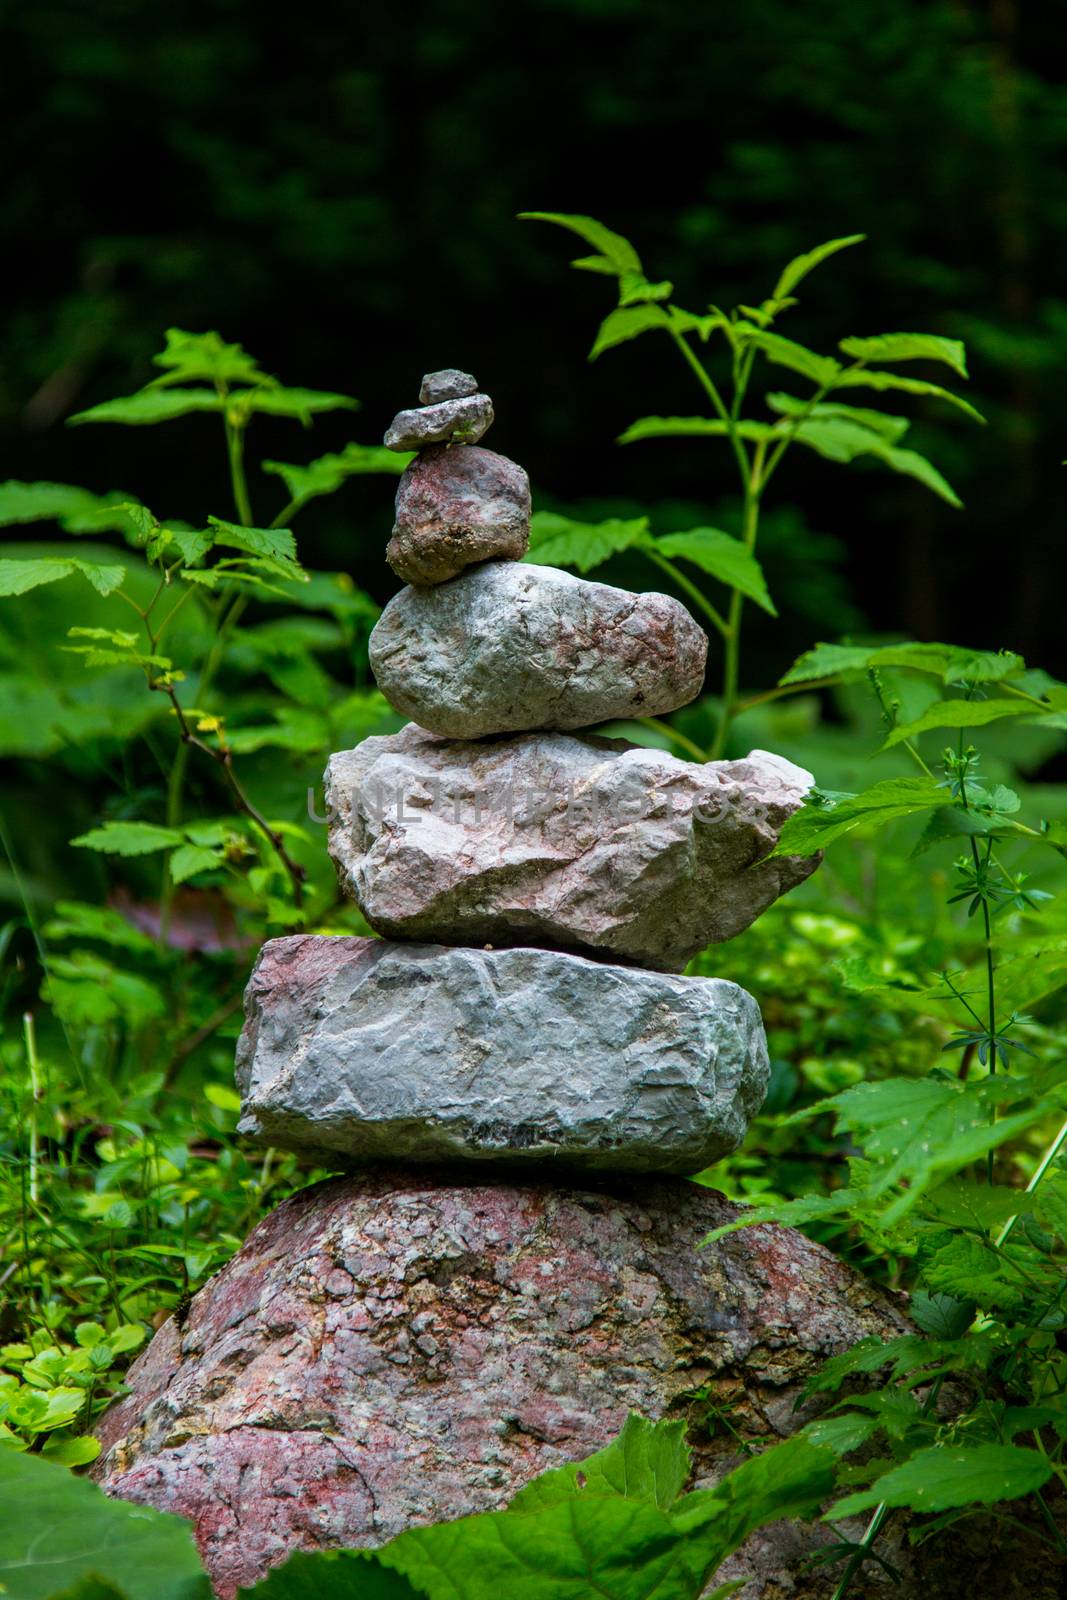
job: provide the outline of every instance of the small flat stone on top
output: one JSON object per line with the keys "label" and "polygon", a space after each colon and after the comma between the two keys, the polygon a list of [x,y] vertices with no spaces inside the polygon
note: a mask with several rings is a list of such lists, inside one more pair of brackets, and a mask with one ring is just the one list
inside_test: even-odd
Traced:
{"label": "small flat stone on top", "polygon": [[477,443],[495,419],[492,403],[488,395],[476,393],[468,396],[443,401],[437,404],[403,411],[397,414],[384,437],[385,447],[400,452],[419,450],[428,445],[453,442],[467,444]]}
{"label": "small flat stone on top", "polygon": [[440,402],[468,397],[478,392],[478,383],[473,375],[454,368],[447,368],[423,376],[419,394],[420,404],[424,406],[434,405]]}

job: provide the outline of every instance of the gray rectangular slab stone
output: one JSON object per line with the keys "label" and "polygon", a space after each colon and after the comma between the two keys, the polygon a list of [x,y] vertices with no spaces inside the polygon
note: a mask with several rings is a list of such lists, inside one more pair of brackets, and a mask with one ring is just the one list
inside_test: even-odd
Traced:
{"label": "gray rectangular slab stone", "polygon": [[445,740],[411,724],[393,736],[368,738],[353,750],[332,755],[325,777],[330,847],[343,888],[354,897],[371,926],[386,937],[463,944],[533,944],[592,950],[657,969],[679,971],[698,950],[741,933],[777,898],[815,870],[819,857],[772,856],[781,827],[812,785],[812,775],[777,755],[755,750],[742,760],[698,763],[617,740],[544,732],[475,743]]}
{"label": "gray rectangular slab stone", "polygon": [[260,954],[246,993],[246,1022],[237,1051],[237,1080],[242,1098],[241,1131],[268,1145],[318,1154],[330,1151],[358,1161],[549,1163],[578,1170],[694,1173],[739,1146],[767,1091],[769,1068],[759,1007],[748,993],[730,981],[655,974],[541,949],[473,950],[342,937],[301,935],[270,940]]}

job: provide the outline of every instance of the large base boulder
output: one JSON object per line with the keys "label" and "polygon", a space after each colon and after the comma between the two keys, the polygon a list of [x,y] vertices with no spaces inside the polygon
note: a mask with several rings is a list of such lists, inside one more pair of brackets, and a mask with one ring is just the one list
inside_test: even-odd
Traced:
{"label": "large base boulder", "polygon": [[[195,1297],[183,1322],[169,1321],[129,1373],[130,1395],[108,1411],[97,1428],[105,1449],[93,1472],[108,1492],[190,1517],[219,1594],[229,1598],[295,1549],[377,1545],[410,1526],[501,1506],[538,1472],[590,1453],[613,1438],[631,1408],[649,1417],[685,1416],[703,1480],[737,1458],[738,1438],[770,1439],[799,1425],[794,1406],[804,1379],[825,1357],[867,1334],[894,1335],[902,1324],[887,1300],[821,1248],[792,1230],[758,1226],[702,1250],[705,1233],[736,1213],[722,1197],[683,1180],[656,1179],[568,1189],[396,1172],[330,1181],[294,1196],[257,1227],[236,1257]],[[735,1557],[730,1572],[757,1572],[745,1600],[830,1594],[826,1575],[799,1576],[798,1560],[826,1531],[793,1526],[760,1534],[755,1566]]]}

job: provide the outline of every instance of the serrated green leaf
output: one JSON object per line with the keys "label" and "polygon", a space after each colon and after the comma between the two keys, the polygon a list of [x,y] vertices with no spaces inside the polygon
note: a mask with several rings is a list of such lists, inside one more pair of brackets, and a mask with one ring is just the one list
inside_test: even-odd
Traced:
{"label": "serrated green leaf", "polygon": [[59,520],[95,512],[99,504],[99,497],[87,490],[73,486],[42,482],[30,483],[11,480],[0,485],[0,526],[22,525],[44,520]]}
{"label": "serrated green leaf", "polygon": [[877,829],[896,819],[953,803],[950,794],[933,779],[920,776],[884,780],[861,794],[837,796],[832,804],[821,804],[817,796],[809,799],[801,809],[788,818],[781,831],[774,855],[811,855],[852,831]]}
{"label": "serrated green leaf", "polygon": [[984,424],[986,419],[972,404],[960,396],[936,384],[893,373],[871,370],[856,371],[847,369],[834,381],[833,390],[860,387],[882,392],[891,391],[902,392],[939,399],[953,405],[977,422]]}
{"label": "serrated green leaf", "polygon": [[317,1551],[313,1553],[296,1552],[269,1572],[264,1580],[250,1589],[239,1588],[237,1600],[425,1600],[427,1590],[417,1589],[400,1573],[383,1567],[375,1552],[338,1551]]}
{"label": "serrated green leaf", "polygon": [[721,530],[704,527],[647,539],[647,547],[672,560],[681,559],[690,562],[712,577],[743,594],[774,617],[777,613],[768,591],[761,567],[757,559],[741,541]]}
{"label": "serrated green leaf", "polygon": [[850,1187],[839,1189],[828,1195],[815,1194],[763,1203],[746,1204],[742,1211],[732,1221],[713,1230],[701,1241],[702,1247],[714,1243],[731,1233],[752,1226],[770,1222],[796,1227],[832,1216],[851,1215],[862,1200],[862,1192]]}
{"label": "serrated green leaf", "polygon": [[944,1241],[922,1257],[921,1269],[923,1281],[931,1291],[963,1301],[975,1303],[984,1310],[1017,1311],[1026,1304],[1030,1293],[1018,1277],[1002,1264],[1002,1258],[993,1248],[972,1234],[947,1233]]}
{"label": "serrated green leaf", "polygon": [[920,1289],[913,1292],[908,1309],[912,1319],[921,1331],[940,1341],[952,1341],[962,1338],[968,1331],[974,1319],[976,1308],[974,1300],[957,1298],[947,1293],[937,1292],[932,1293]]}
{"label": "serrated green leaf", "polygon": [[958,699],[937,702],[912,721],[895,727],[884,741],[882,748],[888,749],[931,729],[957,729],[984,726],[995,721],[1023,716],[1033,717],[1037,709],[1027,701],[1009,699],[971,700]]}
{"label": "serrated green leaf", "polygon": [[67,418],[68,425],[80,425],[88,423],[110,423],[130,425],[150,425],[168,421],[193,412],[221,412],[223,403],[215,391],[207,389],[182,389],[146,388],[132,395],[107,401]]}
{"label": "serrated green leaf", "polygon": [[773,364],[783,366],[807,378],[819,388],[831,386],[841,369],[840,365],[833,357],[822,356],[781,335],[746,324],[736,324],[734,332],[735,337],[742,346],[758,348]]}
{"label": "serrated green leaf", "polygon": [[907,1507],[924,1514],[972,1504],[990,1504],[1022,1497],[1041,1487],[1051,1477],[1053,1469],[1048,1459],[1039,1452],[1010,1445],[953,1443],[919,1450],[906,1461],[877,1479],[869,1488],[838,1501],[825,1519],[834,1521],[858,1514],[882,1503],[892,1507]]}
{"label": "serrated green leaf", "polygon": [[946,364],[961,377],[967,378],[964,346],[960,341],[935,335],[910,333],[893,333],[867,337],[849,337],[839,341],[839,348],[847,355],[855,360],[883,362],[918,360],[931,360]]}
{"label": "serrated green leaf", "polygon": [[948,1227],[988,1232],[1012,1216],[1032,1210],[1036,1202],[1033,1197],[1020,1190],[1004,1186],[981,1184],[961,1178],[954,1178],[924,1196],[921,1207],[922,1216]]}
{"label": "serrated green leaf", "polygon": [[413,453],[399,453],[381,446],[366,446],[351,442],[341,452],[326,455],[304,465],[265,460],[261,465],[264,471],[281,477],[293,503],[293,512],[313,498],[333,493],[351,476],[379,473],[398,477],[415,457]]}
{"label": "serrated green leaf", "polygon": [[[216,517],[208,517],[214,544],[246,552],[255,559],[237,564],[227,560],[219,563],[219,567],[225,570],[233,569],[247,575],[260,568],[264,572],[282,577],[299,579],[304,574],[298,563],[295,537],[289,529],[261,529],[232,524]],[[194,573],[185,573],[186,577],[195,577]]]}
{"label": "serrated green leaf", "polygon": [[590,361],[594,360],[605,351],[651,330],[669,330],[671,324],[669,315],[660,305],[650,303],[621,307],[611,312],[603,321],[589,355]]}
{"label": "serrated green leaf", "polygon": [[[519,220],[536,220],[550,222],[573,232],[598,252],[598,257],[610,263],[610,270],[620,277],[627,273],[643,274],[642,263],[633,246],[622,236],[613,232],[595,219],[581,214],[563,214],[534,212],[519,212]],[[604,271],[600,265],[591,266],[589,258],[581,258],[572,264],[584,270]]]}
{"label": "serrated green leaf", "polygon": [[25,559],[9,558],[0,559],[0,596],[15,596],[75,574],[85,577],[96,591],[105,597],[123,584],[126,575],[125,568],[118,564],[91,562],[75,557],[45,556]]}
{"label": "serrated green leaf", "polygon": [[852,407],[847,404],[824,401],[812,406],[808,402],[782,392],[773,392],[766,395],[766,402],[770,409],[788,417],[808,412],[814,420],[837,420],[873,432],[889,444],[896,444],[909,429],[909,418],[896,416],[873,409]]}
{"label": "serrated green leaf", "polygon": [[839,1456],[847,1454],[863,1445],[878,1429],[879,1421],[877,1417],[853,1412],[822,1417],[805,1427],[804,1434],[812,1443],[829,1449]]}
{"label": "serrated green leaf", "polygon": [[870,667],[900,667],[933,674],[947,683],[956,681],[993,682],[1016,676],[1025,670],[1024,660],[1012,652],[978,652],[944,644],[906,642],[887,646],[857,646],[820,643],[802,656],[779,682],[783,685],[861,672]]}
{"label": "serrated green leaf", "polygon": [[107,1497],[90,1482],[36,1456],[0,1449],[0,1487],[6,1514],[0,1521],[0,1583],[6,1584],[12,1600],[50,1600],[60,1591],[93,1575],[114,1586],[130,1600],[210,1600],[212,1590],[200,1563],[189,1523],[146,1506]]}
{"label": "serrated green leaf", "polygon": [[155,852],[183,844],[183,836],[179,830],[138,821],[110,821],[70,841],[73,846],[124,856],[136,856]]}
{"label": "serrated green leaf", "polygon": [[209,847],[193,844],[181,844],[173,852],[169,859],[168,866],[171,879],[176,884],[182,883],[200,872],[213,869],[218,866],[222,858],[221,852]]}
{"label": "serrated green leaf", "polygon": [[357,409],[360,403],[355,398],[338,393],[271,384],[260,386],[253,390],[243,390],[230,398],[228,405],[242,412],[256,412],[292,418],[308,423],[313,415],[340,409]]}
{"label": "serrated green leaf", "polygon": [[580,1462],[543,1473],[518,1493],[510,1503],[510,1511],[532,1511],[586,1494],[611,1493],[669,1510],[681,1494],[690,1473],[691,1457],[684,1436],[684,1423],[663,1422],[654,1424],[631,1412],[619,1436],[609,1446]]}
{"label": "serrated green leaf", "polygon": [[524,559],[533,563],[575,568],[584,573],[600,565],[611,556],[639,542],[648,532],[648,517],[629,519],[610,518],[598,523],[586,523],[551,512],[535,512],[531,518],[529,551]]}
{"label": "serrated green leaf", "polygon": [[911,858],[917,857],[939,844],[957,840],[962,837],[981,837],[995,830],[997,826],[996,819],[985,816],[975,811],[966,810],[959,804],[934,812],[911,852]]}
{"label": "serrated green leaf", "polygon": [[772,300],[780,301],[790,294],[807,275],[824,261],[840,251],[862,242],[867,238],[864,233],[830,240],[791,260],[783,270],[773,291]]}
{"label": "serrated green leaf", "polygon": [[[650,438],[679,437],[726,437],[729,430],[724,422],[704,417],[671,417],[649,416],[634,421],[617,440],[622,445]],[[772,425],[755,422],[739,421],[735,426],[739,437],[750,442],[771,441],[780,436]]]}
{"label": "serrated green leaf", "polygon": [[226,384],[259,384],[266,376],[239,343],[226,343],[216,331],[197,333],[171,327],[165,331],[165,349],[153,358],[153,364],[165,369],[164,375],[154,381],[153,387],[199,381]]}

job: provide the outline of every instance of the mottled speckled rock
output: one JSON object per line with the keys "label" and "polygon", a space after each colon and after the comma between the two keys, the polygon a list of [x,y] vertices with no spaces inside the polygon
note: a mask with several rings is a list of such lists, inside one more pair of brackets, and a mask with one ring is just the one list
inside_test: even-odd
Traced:
{"label": "mottled speckled rock", "polygon": [[[720,1472],[738,1449],[731,1432],[708,1425],[709,1407],[728,1411],[731,1430],[753,1440],[792,1432],[807,1416],[792,1409],[806,1378],[830,1354],[869,1334],[890,1338],[902,1325],[884,1297],[820,1247],[794,1231],[760,1226],[701,1250],[705,1233],[737,1214],[720,1196],[679,1179],[578,1189],[393,1172],[329,1182],[295,1195],[256,1228],[235,1258],[194,1299],[181,1329],[170,1320],[127,1375],[131,1392],[96,1425],[105,1450],[92,1471],[108,1492],[189,1517],[221,1597],[255,1581],[293,1549],[377,1545],[410,1526],[501,1506],[539,1471],[585,1456],[614,1437],[628,1412],[689,1417],[700,1482]],[[786,1525],[759,1534],[757,1578],[745,1598],[829,1596],[835,1578],[798,1571],[799,1558],[827,1540],[826,1529]],[[750,1570],[743,1551],[717,1579]],[[895,1600],[914,1600],[918,1589],[890,1590]]]}
{"label": "mottled speckled rock", "polygon": [[419,394],[420,404],[424,406],[436,404],[447,400],[462,398],[475,394],[478,390],[477,380],[470,374],[454,368],[437,370],[423,376]]}
{"label": "mottled speckled rock", "polygon": [[431,589],[405,588],[388,603],[370,637],[370,661],[380,689],[398,711],[437,734],[464,739],[536,728],[576,729],[616,718],[664,714],[694,699],[702,689],[708,638],[680,602],[658,593],[637,594],[575,577],[560,570],[528,563],[490,562]]}
{"label": "mottled speckled rock", "polygon": [[780,757],[756,750],[743,760],[702,764],[683,761],[663,752],[590,736],[540,733],[481,743],[448,741],[410,724],[394,736],[369,738],[354,750],[332,755],[325,777],[331,849],[342,884],[377,931],[389,937],[472,944],[532,943],[596,950],[662,970],[679,970],[703,946],[731,938],[751,924],[777,898],[812,873],[819,857],[769,857],[785,819],[799,807],[812,776]]}
{"label": "mottled speckled rock", "polygon": [[454,447],[439,446],[423,451],[403,472],[396,498],[396,521],[386,555],[394,571],[407,583],[426,586],[442,583],[474,564],[492,559],[521,560],[528,548],[531,504],[527,472],[506,457],[478,446]]}
{"label": "mottled speckled rock", "polygon": [[458,439],[461,443],[474,444],[483,436],[495,418],[490,396],[480,393],[440,402],[434,405],[406,410],[397,414],[383,438],[387,448],[400,452],[419,450],[428,445]]}
{"label": "mottled speckled rock", "polygon": [[475,950],[347,937],[300,935],[269,940],[261,952],[246,992],[246,1021],[237,1052],[237,1082],[243,1098],[240,1130],[273,1147],[340,1154],[358,1160],[548,1164],[585,1171],[696,1172],[738,1146],[766,1093],[770,1072],[757,1002],[733,982],[635,971],[541,949]]}

